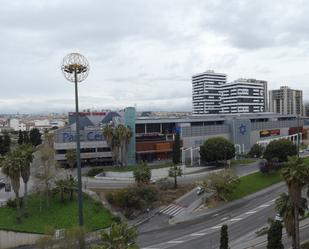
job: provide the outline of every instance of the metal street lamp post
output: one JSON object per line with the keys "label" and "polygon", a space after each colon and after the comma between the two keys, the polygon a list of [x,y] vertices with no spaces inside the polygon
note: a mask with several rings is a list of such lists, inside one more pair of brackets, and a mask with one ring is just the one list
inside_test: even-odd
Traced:
{"label": "metal street lamp post", "polygon": [[63,58],[61,69],[66,79],[74,83],[75,87],[75,101],[76,133],[76,152],[78,180],[78,205],[79,223],[80,227],[84,225],[83,214],[83,207],[82,186],[81,171],[80,148],[80,128],[79,117],[78,94],[78,83],[86,79],[88,75],[89,71],[89,64],[86,58],[82,55],[78,53],[70,53]]}

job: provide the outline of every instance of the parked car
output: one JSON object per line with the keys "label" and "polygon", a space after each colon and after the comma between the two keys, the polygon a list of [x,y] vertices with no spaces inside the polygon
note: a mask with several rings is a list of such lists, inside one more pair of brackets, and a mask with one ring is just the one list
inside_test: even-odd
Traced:
{"label": "parked car", "polygon": [[204,187],[200,186],[198,186],[196,190],[197,195],[200,195],[205,192],[205,191]]}

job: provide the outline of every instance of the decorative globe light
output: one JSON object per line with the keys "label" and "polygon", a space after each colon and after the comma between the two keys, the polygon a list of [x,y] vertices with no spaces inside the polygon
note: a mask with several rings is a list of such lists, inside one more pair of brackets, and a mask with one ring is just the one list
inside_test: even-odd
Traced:
{"label": "decorative globe light", "polygon": [[72,82],[81,82],[87,78],[90,69],[89,64],[86,58],[82,55],[78,53],[70,53],[63,58],[61,69],[66,79]]}

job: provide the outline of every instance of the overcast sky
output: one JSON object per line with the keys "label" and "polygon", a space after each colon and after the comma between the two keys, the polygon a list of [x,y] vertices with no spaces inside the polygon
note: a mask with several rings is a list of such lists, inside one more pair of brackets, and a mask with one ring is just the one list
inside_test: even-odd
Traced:
{"label": "overcast sky", "polygon": [[70,52],[80,52],[88,59],[91,68],[88,78],[79,85],[80,101],[80,109],[89,108],[94,109],[121,108],[136,105],[138,110],[191,111],[191,75],[210,69],[227,74],[230,81],[243,77],[267,80],[270,90],[285,85],[298,89],[303,89],[305,100],[309,91],[309,1],[303,0],[143,0],[48,0],[0,0],[0,70],[1,74],[0,103],[0,113],[61,112],[74,110],[74,85],[63,77],[60,68],[63,57]]}

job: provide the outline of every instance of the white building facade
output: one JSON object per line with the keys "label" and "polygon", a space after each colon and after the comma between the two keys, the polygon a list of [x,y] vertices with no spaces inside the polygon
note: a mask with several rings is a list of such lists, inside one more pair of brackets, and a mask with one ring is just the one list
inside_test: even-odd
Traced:
{"label": "white building facade", "polygon": [[221,109],[220,113],[258,113],[267,111],[267,81],[252,79],[239,79],[232,82],[221,86]]}
{"label": "white building facade", "polygon": [[259,113],[268,111],[267,100],[267,81],[252,79],[241,79],[228,83],[226,74],[216,73],[213,71],[206,71],[206,72],[192,76],[192,93],[193,115],[218,114],[241,113]]}
{"label": "white building facade", "polygon": [[192,92],[193,110],[193,114],[218,114],[221,110],[220,103],[221,99],[221,95],[220,91],[222,85],[226,84],[226,74],[218,73],[214,73],[216,72],[210,70],[203,73],[192,76]]}

